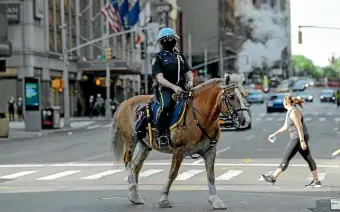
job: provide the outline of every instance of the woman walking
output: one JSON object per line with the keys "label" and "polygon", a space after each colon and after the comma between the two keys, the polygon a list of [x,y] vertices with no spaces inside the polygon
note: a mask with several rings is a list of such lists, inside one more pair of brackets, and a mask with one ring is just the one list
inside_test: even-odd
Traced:
{"label": "woman walking", "polygon": [[308,164],[313,176],[313,181],[305,186],[316,187],[321,187],[321,182],[318,177],[317,168],[316,164],[314,160],[311,155],[310,150],[308,146],[309,136],[308,129],[306,125],[302,113],[296,108],[296,104],[303,108],[303,100],[290,96],[286,96],[283,101],[284,106],[287,110],[286,118],[284,126],[277,131],[273,134],[269,136],[269,139],[273,139],[278,135],[288,130],[290,137],[290,141],[287,146],[283,159],[281,163],[273,175],[266,175],[262,174],[263,179],[268,182],[274,184],[279,176],[286,170],[290,161],[298,151]]}

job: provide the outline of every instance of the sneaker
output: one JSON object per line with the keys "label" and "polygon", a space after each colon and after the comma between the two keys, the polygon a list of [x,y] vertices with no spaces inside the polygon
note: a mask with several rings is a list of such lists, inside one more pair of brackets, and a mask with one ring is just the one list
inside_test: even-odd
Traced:
{"label": "sneaker", "polygon": [[318,188],[322,186],[321,181],[315,182],[313,179],[312,182],[304,186],[307,187]]}
{"label": "sneaker", "polygon": [[273,175],[267,175],[267,176],[263,174],[261,174],[262,178],[267,182],[271,183],[272,185],[275,184],[276,180],[274,180]]}

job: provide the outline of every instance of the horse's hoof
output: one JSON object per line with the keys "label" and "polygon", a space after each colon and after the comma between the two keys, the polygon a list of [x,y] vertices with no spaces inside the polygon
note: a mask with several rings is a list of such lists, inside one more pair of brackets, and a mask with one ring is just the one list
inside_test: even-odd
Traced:
{"label": "horse's hoof", "polygon": [[131,203],[136,204],[145,204],[141,197],[139,195],[137,196],[129,195],[129,199]]}
{"label": "horse's hoof", "polygon": [[212,205],[214,210],[226,210],[227,208],[221,198],[220,198],[216,195],[211,195],[211,197],[210,195],[208,199],[209,203],[213,204]]}
{"label": "horse's hoof", "polygon": [[169,200],[161,200],[163,201],[159,201],[159,206],[162,208],[172,208],[172,206]]}

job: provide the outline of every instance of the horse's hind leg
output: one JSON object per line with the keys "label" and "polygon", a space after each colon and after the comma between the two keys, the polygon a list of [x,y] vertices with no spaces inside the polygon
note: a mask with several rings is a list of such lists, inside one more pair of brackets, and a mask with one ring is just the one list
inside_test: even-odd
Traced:
{"label": "horse's hind leg", "polygon": [[217,195],[215,183],[215,176],[214,167],[216,155],[216,148],[213,148],[211,149],[203,155],[203,158],[205,162],[206,172],[207,172],[207,176],[209,191],[209,196],[208,200],[210,204],[211,203],[213,207],[213,209],[227,209],[222,199]]}
{"label": "horse's hind leg", "polygon": [[[142,167],[144,162],[148,156],[150,152],[150,149],[142,142],[140,142],[139,146],[139,150],[136,156],[133,160],[132,162],[128,163],[128,169],[129,177],[128,175],[129,185],[129,192],[128,197],[129,195],[129,200],[134,204],[144,204],[143,200],[140,196],[138,192],[138,179],[139,173]],[[133,169],[130,169],[129,166],[132,166],[133,164]]]}
{"label": "horse's hind leg", "polygon": [[169,178],[167,182],[162,189],[161,193],[161,197],[159,201],[159,206],[162,208],[171,208],[172,206],[168,199],[168,195],[170,190],[170,188],[173,182],[176,178],[182,162],[184,158],[185,149],[176,149],[173,153],[172,157],[172,161],[170,170],[169,174]]}

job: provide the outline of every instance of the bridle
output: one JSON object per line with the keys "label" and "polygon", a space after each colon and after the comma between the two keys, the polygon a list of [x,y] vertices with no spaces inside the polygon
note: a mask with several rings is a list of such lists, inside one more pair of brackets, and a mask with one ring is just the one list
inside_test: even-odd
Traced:
{"label": "bridle", "polygon": [[[218,128],[216,131],[213,137],[210,136],[201,125],[198,120],[196,113],[197,113],[204,117],[205,118],[209,119],[210,118],[214,118],[218,119],[219,117],[219,113],[217,117],[215,116],[210,116],[206,114],[205,114],[196,108],[195,108],[193,104],[194,94],[192,90],[188,90],[190,91],[185,92],[180,95],[182,98],[186,98],[186,104],[190,107],[192,108],[192,113],[194,118],[194,122],[200,129],[204,136],[208,137],[210,141],[210,145],[200,156],[196,157],[195,157],[191,155],[189,156],[193,159],[197,159],[204,155],[207,152],[216,145],[217,141],[216,138],[218,134]],[[220,101],[219,107],[219,111],[221,111],[222,106],[223,102],[227,106],[229,114],[233,119],[235,121],[238,123],[238,116],[237,112],[240,111],[247,110],[246,108],[242,108],[236,109],[235,108],[231,103],[230,97],[228,96],[227,91],[228,91],[234,88],[238,88],[238,86],[234,84],[228,86],[222,90],[222,101]],[[242,98],[244,98],[244,96],[241,92]],[[184,121],[184,129],[185,127],[185,119]],[[186,115],[183,116],[186,117]]]}

